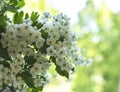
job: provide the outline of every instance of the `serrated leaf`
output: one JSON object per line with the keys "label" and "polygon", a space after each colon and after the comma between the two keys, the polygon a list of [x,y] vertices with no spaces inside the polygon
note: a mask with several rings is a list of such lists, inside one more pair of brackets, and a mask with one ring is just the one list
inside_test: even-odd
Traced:
{"label": "serrated leaf", "polygon": [[0,16],[0,27],[1,25],[0,33],[1,31],[4,32],[5,30],[6,25],[5,21],[5,17],[4,16]]}
{"label": "serrated leaf", "polygon": [[46,50],[49,46],[46,44],[44,44],[43,47],[40,48],[41,53],[47,54],[46,53],[48,52]]}
{"label": "serrated leaf", "polygon": [[18,12],[14,15],[13,19],[14,23],[17,23],[18,13]]}
{"label": "serrated leaf", "polygon": [[12,5],[16,6],[18,3],[18,1],[16,0],[9,0],[9,4]]}
{"label": "serrated leaf", "polygon": [[33,87],[32,92],[39,92],[43,90],[43,86],[40,87],[34,88]]}
{"label": "serrated leaf", "polygon": [[54,56],[50,56],[50,61],[52,61],[55,65],[56,63],[56,58]]}
{"label": "serrated leaf", "polygon": [[8,67],[9,69],[10,65],[6,60],[0,60],[0,64],[4,65],[4,67]]}
{"label": "serrated leaf", "polygon": [[14,5],[8,5],[6,8],[7,11],[14,12],[18,12],[16,11],[20,8],[19,7],[15,7]]}
{"label": "serrated leaf", "polygon": [[23,7],[25,4],[24,0],[20,0],[17,5],[17,7]]}
{"label": "serrated leaf", "polygon": [[34,79],[33,79],[31,74],[27,71],[25,71],[19,74],[23,79],[27,85],[28,87],[33,88],[34,88]]}
{"label": "serrated leaf", "polygon": [[38,23],[36,25],[39,30],[43,25],[44,24]]}
{"label": "serrated leaf", "polygon": [[[0,27],[0,33],[3,33],[4,31],[3,27],[1,25]],[[1,34],[0,37],[1,39]]]}
{"label": "serrated leaf", "polygon": [[37,20],[35,19],[38,19],[39,15],[38,13],[33,11],[30,17],[30,18],[33,22]]}
{"label": "serrated leaf", "polygon": [[24,14],[24,12],[22,11],[20,12],[18,12],[14,15],[13,20],[15,24],[19,24],[22,23],[23,18]]}
{"label": "serrated leaf", "polygon": [[41,30],[41,33],[43,34],[41,34],[43,38],[47,39],[48,35],[48,33],[47,33],[43,30]]}
{"label": "serrated leaf", "polygon": [[16,11],[25,5],[25,4],[24,0],[10,0],[9,3],[9,5],[7,5],[6,10],[12,12],[18,12]]}
{"label": "serrated leaf", "polygon": [[3,49],[1,42],[0,45],[0,57],[1,57],[7,60],[11,60],[10,56],[9,56],[8,52],[4,47]]}
{"label": "serrated leaf", "polygon": [[28,67],[28,64],[31,68],[33,66],[36,61],[36,59],[34,57],[30,56],[25,56],[24,58],[25,62],[27,65]]}
{"label": "serrated leaf", "polygon": [[29,18],[29,14],[27,12],[25,15],[25,19]]}
{"label": "serrated leaf", "polygon": [[69,78],[69,73],[67,71],[63,70],[61,70],[60,66],[57,65],[56,68],[57,73],[61,75],[62,76],[66,76],[64,77]]}

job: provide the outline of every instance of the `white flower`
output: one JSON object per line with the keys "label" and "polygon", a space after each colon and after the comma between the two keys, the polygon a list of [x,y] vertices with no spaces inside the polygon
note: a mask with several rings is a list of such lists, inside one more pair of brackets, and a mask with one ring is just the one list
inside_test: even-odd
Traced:
{"label": "white flower", "polygon": [[40,52],[38,52],[34,54],[34,57],[37,61],[41,59],[42,57],[42,53]]}
{"label": "white flower", "polygon": [[32,39],[34,35],[32,30],[29,30],[27,33],[27,37],[28,39]]}
{"label": "white flower", "polygon": [[47,48],[47,54],[51,56],[54,56],[56,53],[56,51],[53,46],[51,46]]}
{"label": "white flower", "polygon": [[42,37],[38,37],[40,38],[36,39],[36,47],[39,48],[43,47],[45,41]]}
{"label": "white flower", "polygon": [[49,12],[44,12],[42,18],[45,19],[49,19],[51,16]]}
{"label": "white flower", "polygon": [[27,49],[24,49],[23,54],[29,56],[33,55],[34,52],[33,49],[29,48],[25,48]]}
{"label": "white flower", "polygon": [[[25,41],[19,41],[19,43],[17,44],[18,46],[17,47],[18,47],[18,51],[23,51],[28,46],[27,43]],[[18,45],[19,44],[19,45]]]}
{"label": "white flower", "polygon": [[92,57],[91,59],[90,57],[87,61],[86,59],[86,66],[90,66],[93,61]]}
{"label": "white flower", "polygon": [[40,20],[38,20],[38,24],[39,23],[45,24],[51,16],[49,12],[44,12]]}
{"label": "white flower", "polygon": [[13,82],[13,86],[16,88],[17,88],[21,89],[24,84],[24,82],[22,78],[22,77],[19,76],[17,77],[16,78]]}
{"label": "white flower", "polygon": [[43,72],[43,73],[47,71],[45,70],[48,70],[50,66],[50,63],[46,62],[42,62],[41,65],[41,72]]}
{"label": "white flower", "polygon": [[57,30],[53,32],[52,32],[50,36],[51,36],[51,39],[52,37],[55,41],[59,40],[60,36],[60,34]]}
{"label": "white flower", "polygon": [[13,75],[11,70],[8,68],[4,68],[4,74],[3,75],[5,79],[11,79]]}
{"label": "white flower", "polygon": [[41,37],[41,33],[38,31],[33,31],[33,35],[32,39],[39,39],[37,38]]}
{"label": "white flower", "polygon": [[71,34],[70,38],[71,40],[76,42],[78,38],[78,37],[77,33],[76,33],[72,31],[71,30]]}
{"label": "white flower", "polygon": [[35,77],[40,73],[42,72],[41,68],[41,64],[35,63],[33,67],[30,69],[30,73],[31,73],[33,77]]}
{"label": "white flower", "polygon": [[22,57],[19,53],[15,59],[15,63],[16,62],[21,65],[22,65],[24,61],[23,57]]}
{"label": "white flower", "polygon": [[5,77],[4,82],[4,83],[8,85],[8,86],[12,86],[13,80],[11,78],[7,79]]}
{"label": "white flower", "polygon": [[61,69],[62,70],[66,70],[64,71],[70,72],[71,71],[73,67],[71,63],[68,61],[66,61],[62,60],[57,63],[60,67]]}
{"label": "white flower", "polygon": [[63,15],[63,13],[61,13],[58,15],[58,19],[59,18],[67,22],[71,19],[66,16],[68,15]]}
{"label": "white flower", "polygon": [[54,15],[53,20],[52,22],[56,24],[56,23],[60,24],[60,22],[62,22],[61,18],[57,17],[59,16],[55,16]]}
{"label": "white flower", "polygon": [[57,52],[57,57],[65,57],[67,53],[67,51],[65,47],[60,48]]}
{"label": "white flower", "polygon": [[52,38],[48,38],[46,42],[47,46],[48,45],[54,46],[56,40],[55,39],[51,37]]}
{"label": "white flower", "polygon": [[27,88],[20,88],[22,89],[17,89],[16,92],[27,92],[26,89]]}
{"label": "white flower", "polygon": [[33,23],[30,18],[26,18],[28,19],[23,19],[23,23],[30,25]]}
{"label": "white flower", "polygon": [[49,33],[51,32],[49,31],[53,28],[52,27],[51,23],[47,23],[43,25],[41,29],[42,30],[44,30],[44,32]]}
{"label": "white flower", "polygon": [[87,50],[83,48],[81,51],[81,55],[82,53],[84,55],[86,51]]}
{"label": "white flower", "polygon": [[39,87],[43,85],[44,83],[44,82],[43,78],[36,78],[34,81],[34,85],[35,87]]}
{"label": "white flower", "polygon": [[64,43],[60,41],[59,41],[55,44],[55,48],[58,50],[63,47],[64,47]]}
{"label": "white flower", "polygon": [[22,67],[18,64],[20,63],[14,62],[10,64],[10,66],[12,70],[12,72],[16,74],[22,70]]}
{"label": "white flower", "polygon": [[81,56],[79,56],[78,59],[77,63],[78,61],[78,65],[82,66],[86,64],[85,61],[85,57]]}

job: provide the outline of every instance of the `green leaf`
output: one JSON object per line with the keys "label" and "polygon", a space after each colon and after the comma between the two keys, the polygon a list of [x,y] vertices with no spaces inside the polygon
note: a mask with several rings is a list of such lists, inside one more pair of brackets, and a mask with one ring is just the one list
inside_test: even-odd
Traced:
{"label": "green leaf", "polygon": [[41,30],[41,33],[43,34],[41,34],[43,38],[47,39],[48,37],[48,33],[47,33],[43,30]]}
{"label": "green leaf", "polygon": [[17,7],[23,7],[25,4],[24,0],[19,0],[18,5],[17,3]]}
{"label": "green leaf", "polygon": [[0,33],[5,31],[6,25],[5,21],[5,17],[4,16],[0,16],[0,25],[1,29],[0,27]]}
{"label": "green leaf", "polygon": [[32,56],[25,56],[24,59],[27,66],[29,65],[29,67],[32,67],[36,61],[36,59]]}
{"label": "green leaf", "polygon": [[10,56],[9,56],[8,52],[4,47],[3,49],[1,42],[0,45],[0,57],[1,57],[7,60],[11,60]]}
{"label": "green leaf", "polygon": [[56,63],[56,58],[54,56],[50,56],[50,61],[52,61],[55,65]]}
{"label": "green leaf", "polygon": [[69,73],[67,71],[63,70],[61,70],[60,66],[57,65],[56,68],[57,73],[61,75],[62,76],[66,76],[64,77],[69,78]]}
{"label": "green leaf", "polygon": [[35,19],[38,19],[39,15],[38,13],[33,11],[30,17],[30,18],[33,22],[37,20]]}
{"label": "green leaf", "polygon": [[46,44],[44,44],[43,47],[40,48],[41,53],[47,54],[46,53],[48,52],[46,50],[49,46]]}
{"label": "green leaf", "polygon": [[29,14],[27,12],[25,15],[25,19],[29,18]]}
{"label": "green leaf", "polygon": [[38,92],[43,90],[43,85],[39,87],[34,87],[34,78],[33,80],[31,73],[30,75],[29,71],[25,71],[19,74],[19,76],[21,76],[27,85],[28,87],[32,88],[32,91],[30,92]]}
{"label": "green leaf", "polygon": [[36,23],[37,28],[40,29],[43,25],[44,24],[38,23]]}
{"label": "green leaf", "polygon": [[19,7],[23,7],[25,4],[24,0],[20,0],[22,1],[18,2],[17,6]]}
{"label": "green leaf", "polygon": [[33,87],[32,92],[39,92],[43,90],[43,86],[40,87],[34,88]]}
{"label": "green leaf", "polygon": [[22,23],[23,18],[24,16],[24,12],[22,11],[20,12],[18,12],[14,15],[13,20],[15,24],[18,24]]}
{"label": "green leaf", "polygon": [[24,0],[10,0],[9,3],[6,8],[6,11],[14,12],[18,12],[16,11],[25,5],[25,4]]}
{"label": "green leaf", "polygon": [[[3,27],[1,25],[0,27],[0,33],[3,33],[4,31]],[[1,40],[1,36],[0,34],[0,38]]]}
{"label": "green leaf", "polygon": [[30,75],[29,71],[25,71],[19,74],[23,79],[27,85],[28,87],[33,88],[34,88],[34,78],[33,80],[31,73]]}
{"label": "green leaf", "polygon": [[14,5],[8,5],[6,8],[7,11],[14,12],[18,12],[16,11],[20,8],[19,7],[15,7]]}
{"label": "green leaf", "polygon": [[12,5],[16,6],[18,2],[17,0],[9,0],[9,4]]}
{"label": "green leaf", "polygon": [[62,41],[63,42],[65,37],[63,36],[62,35],[59,39],[59,41]]}
{"label": "green leaf", "polygon": [[0,58],[0,64],[4,65],[4,67],[6,67],[10,68],[10,66],[9,62],[5,61],[7,60],[1,60]]}

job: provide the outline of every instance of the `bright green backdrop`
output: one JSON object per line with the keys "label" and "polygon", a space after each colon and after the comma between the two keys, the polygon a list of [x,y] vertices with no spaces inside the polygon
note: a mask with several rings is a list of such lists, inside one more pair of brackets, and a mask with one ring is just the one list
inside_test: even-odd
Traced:
{"label": "bright green backdrop", "polygon": [[98,9],[97,10],[94,4],[93,5],[93,0],[88,0],[88,1],[85,7],[82,11],[80,11],[78,15],[79,17],[79,23],[75,25],[77,27],[79,26],[82,32],[81,33],[82,35],[79,40],[79,46],[87,48],[87,50],[88,56],[92,56],[94,59],[94,61],[91,67],[85,68],[87,67],[79,68],[78,67],[78,72],[76,76],[76,78],[73,84],[73,92],[120,92],[120,49],[120,13],[112,13],[111,11],[106,5],[103,0],[102,6]]}

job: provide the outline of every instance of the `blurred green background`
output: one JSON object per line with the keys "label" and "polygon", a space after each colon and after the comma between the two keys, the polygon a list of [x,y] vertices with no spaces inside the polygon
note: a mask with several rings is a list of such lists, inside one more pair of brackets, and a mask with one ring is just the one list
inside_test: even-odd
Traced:
{"label": "blurred green background", "polygon": [[[120,92],[120,6],[120,2],[118,3],[119,0],[85,0],[85,1],[85,5],[81,9],[80,8],[78,13],[76,12],[78,16],[77,22],[72,23],[73,30],[75,30],[79,35],[79,40],[78,44],[82,49],[83,47],[87,49],[87,57],[91,57],[93,58],[93,62],[91,66],[87,67],[78,67],[76,72],[77,73],[73,75],[72,81],[65,83],[64,82],[66,81],[60,82],[62,81],[61,77],[55,78],[50,84],[45,87],[44,92],[57,92],[63,90],[63,92]],[[40,14],[44,11],[47,11],[51,12],[54,16],[54,14],[58,14],[61,10],[58,9],[54,7],[55,6],[46,2],[51,0],[26,0],[26,5],[24,8],[25,11],[29,12],[32,10],[39,11]],[[69,5],[69,0],[63,0],[62,0],[62,3],[66,5],[66,7],[65,7],[61,5],[61,7],[67,8],[68,3]],[[110,5],[113,5],[113,8],[109,7],[109,4],[105,2],[111,2],[109,1],[115,2]],[[71,9],[77,6],[73,3],[74,6],[70,6],[72,8],[66,11],[76,11]],[[73,2],[80,1],[78,0],[72,0]],[[84,3],[79,3],[80,7]],[[54,86],[57,86],[58,84],[58,88],[54,88]],[[70,90],[66,90],[67,87]],[[67,3],[65,3],[65,1],[67,1]],[[74,19],[73,17],[70,19]],[[84,0],[79,0],[82,1],[84,1]],[[53,0],[54,3],[55,0]],[[62,85],[63,87],[60,86]]]}

